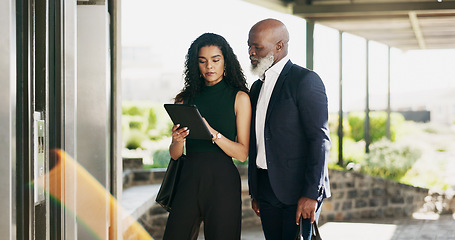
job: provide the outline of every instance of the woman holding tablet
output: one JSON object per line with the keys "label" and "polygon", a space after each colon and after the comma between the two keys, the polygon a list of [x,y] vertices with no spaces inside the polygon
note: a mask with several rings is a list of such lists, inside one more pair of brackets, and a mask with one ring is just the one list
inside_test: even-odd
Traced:
{"label": "woman holding tablet", "polygon": [[211,33],[205,33],[196,39],[191,45],[186,56],[184,77],[185,81],[184,87],[175,99],[175,103],[192,104],[196,105],[208,128],[213,138],[209,140],[186,138],[192,129],[180,128],[178,124],[173,127],[172,140],[170,147],[170,154],[172,159],[179,159],[186,147],[186,156],[173,204],[167,223],[163,239],[180,240],[197,238],[201,222],[204,221],[204,231],[205,239],[211,240],[234,239],[240,239],[241,225],[241,185],[239,173],[232,160],[234,158],[242,162],[247,159],[251,116],[251,107],[246,80],[236,56],[228,43],[222,36]]}

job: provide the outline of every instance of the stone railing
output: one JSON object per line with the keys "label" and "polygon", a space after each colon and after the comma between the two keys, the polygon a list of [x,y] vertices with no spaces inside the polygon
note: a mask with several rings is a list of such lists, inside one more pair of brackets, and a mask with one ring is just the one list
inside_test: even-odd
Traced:
{"label": "stone railing", "polygon": [[397,217],[402,217],[409,216],[423,206],[425,197],[428,195],[428,189],[421,188],[403,184],[397,182],[374,177],[354,172],[349,172],[329,170],[329,175],[331,183],[332,198],[324,200],[323,208],[320,218],[322,222],[331,221],[340,221],[353,219]]}
{"label": "stone railing", "polygon": [[[400,217],[409,216],[423,206],[425,197],[428,195],[428,189],[419,188],[354,172],[346,172],[334,170],[329,170],[329,174],[331,183],[332,197],[328,199],[324,200],[323,208],[320,218],[320,224],[330,221],[342,221],[354,219]],[[168,213],[158,205],[156,204],[148,210],[144,212],[138,220],[144,227],[156,239],[161,239],[167,219]],[[161,184],[165,169],[142,170],[136,169],[124,171],[124,187],[128,187],[147,184]],[[260,226],[260,220],[251,209],[248,191],[247,176],[247,167],[238,167],[242,180],[242,227],[256,226]]]}
{"label": "stone railing", "polygon": [[165,173],[166,169],[162,168],[154,168],[152,169],[129,169],[124,171],[123,174],[123,189],[127,189],[134,186],[154,184],[161,184],[163,178]]}

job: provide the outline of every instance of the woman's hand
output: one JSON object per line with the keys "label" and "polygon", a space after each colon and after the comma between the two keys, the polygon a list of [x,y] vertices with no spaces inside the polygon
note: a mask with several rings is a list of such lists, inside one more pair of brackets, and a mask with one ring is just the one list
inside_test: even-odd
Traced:
{"label": "woman's hand", "polygon": [[186,138],[189,134],[189,130],[190,131],[187,127],[180,128],[179,130],[180,124],[177,124],[173,126],[172,131],[172,143],[178,142],[179,143],[184,143],[186,139]]}
{"label": "woman's hand", "polygon": [[184,144],[186,140],[186,138],[189,134],[189,128],[185,127],[179,129],[180,125],[181,124],[177,124],[173,126],[172,131],[172,142],[169,148],[170,154],[172,159],[177,160],[183,153]]}

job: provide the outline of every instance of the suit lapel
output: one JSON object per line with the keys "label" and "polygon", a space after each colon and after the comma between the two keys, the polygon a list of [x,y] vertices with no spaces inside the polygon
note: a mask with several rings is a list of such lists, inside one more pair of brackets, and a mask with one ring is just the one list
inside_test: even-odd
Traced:
{"label": "suit lapel", "polygon": [[260,80],[257,80],[252,86],[250,93],[250,98],[254,112],[256,112],[255,111],[257,104],[258,97],[263,84],[264,83]]}
{"label": "suit lapel", "polygon": [[268,105],[265,122],[267,123],[268,120],[272,111],[273,111],[273,107],[278,98],[280,92],[284,82],[285,82],[287,75],[289,71],[293,64],[289,59],[288,61],[285,65],[279,76],[272,92],[272,94]]}
{"label": "suit lapel", "polygon": [[[262,80],[258,80],[252,85],[250,93],[250,99],[252,106],[251,130],[250,138],[250,151],[251,155],[253,155],[252,153],[256,151],[255,147],[251,149],[251,146],[256,146],[256,132],[255,134],[256,113],[258,97],[263,84]],[[251,162],[254,159],[250,159]],[[256,153],[254,153],[255,157]],[[251,150],[253,150],[255,151],[251,151]]]}

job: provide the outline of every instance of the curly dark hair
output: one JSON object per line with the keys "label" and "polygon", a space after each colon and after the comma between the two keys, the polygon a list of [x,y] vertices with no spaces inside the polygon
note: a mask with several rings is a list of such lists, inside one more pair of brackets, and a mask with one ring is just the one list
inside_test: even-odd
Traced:
{"label": "curly dark hair", "polygon": [[193,41],[188,50],[185,60],[184,81],[184,87],[181,91],[175,98],[175,102],[181,102],[192,98],[201,90],[205,83],[203,78],[200,73],[198,61],[198,53],[201,48],[207,46],[217,46],[221,51],[223,55],[225,64],[225,75],[224,79],[228,85],[232,87],[248,93],[247,82],[239,62],[231,47],[224,37],[213,33],[204,33],[195,40]]}

